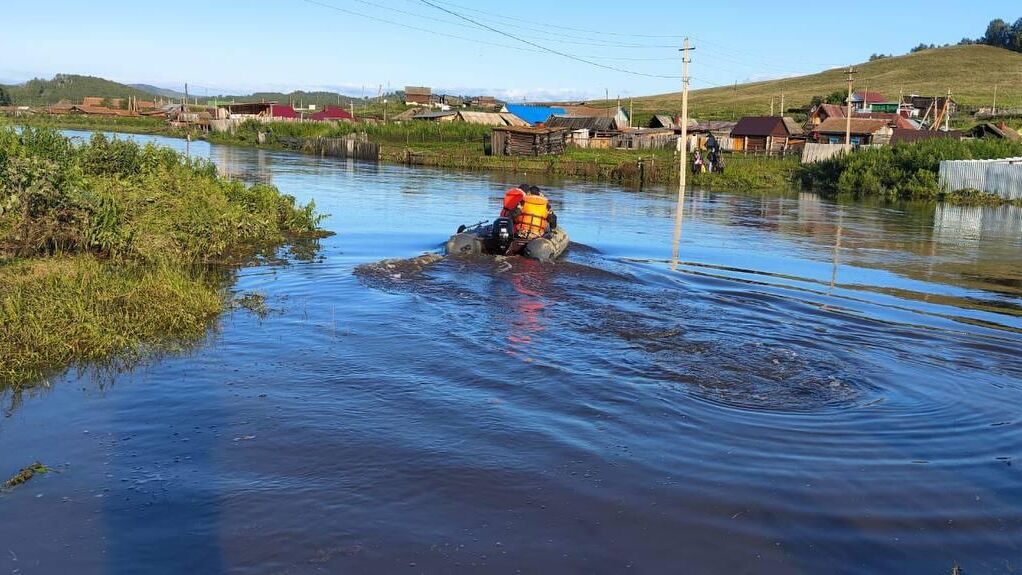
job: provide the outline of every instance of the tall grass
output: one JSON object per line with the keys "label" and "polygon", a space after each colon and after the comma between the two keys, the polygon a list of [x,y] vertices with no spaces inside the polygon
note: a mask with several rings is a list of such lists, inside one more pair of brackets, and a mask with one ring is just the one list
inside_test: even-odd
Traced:
{"label": "tall grass", "polygon": [[231,263],[294,237],[318,235],[319,218],[312,204],[304,206],[268,185],[248,185],[220,178],[212,164],[183,157],[172,150],[94,135],[89,144],[77,145],[54,131],[26,127],[20,132],[0,127],[0,385],[21,385],[34,380],[47,370],[198,336],[224,305],[222,286],[195,271],[197,263]]}

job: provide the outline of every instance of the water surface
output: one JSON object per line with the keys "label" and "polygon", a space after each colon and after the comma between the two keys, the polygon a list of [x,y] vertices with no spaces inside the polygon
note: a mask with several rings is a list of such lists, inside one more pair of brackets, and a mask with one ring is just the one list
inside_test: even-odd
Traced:
{"label": "water surface", "polygon": [[[1022,212],[1017,208],[971,208],[829,202],[814,195],[690,193],[678,263],[671,260],[675,197],[670,190],[626,190],[612,185],[376,165],[191,142],[188,153],[211,159],[234,178],[267,181],[330,214],[325,226],[339,235],[323,240],[318,255],[240,271],[236,292],[265,294],[271,312],[263,318],[243,309],[228,313],[194,352],[150,360],[128,372],[74,371],[26,397],[6,397],[0,428],[0,472],[6,475],[37,459],[59,469],[0,497],[0,569],[20,573],[337,572],[524,572],[947,573],[956,562],[972,573],[1013,573],[1022,568],[1022,415]],[[427,268],[355,269],[361,265],[434,251],[455,227],[492,216],[504,188],[523,179],[545,186],[575,244],[562,263],[448,259]],[[185,141],[143,137],[181,149]]]}

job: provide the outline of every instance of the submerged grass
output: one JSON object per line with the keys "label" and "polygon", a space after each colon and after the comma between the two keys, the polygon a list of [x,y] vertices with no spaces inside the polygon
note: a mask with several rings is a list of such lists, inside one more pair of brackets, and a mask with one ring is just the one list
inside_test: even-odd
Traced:
{"label": "submerged grass", "polygon": [[224,274],[208,272],[208,264],[232,264],[293,238],[319,235],[319,217],[312,204],[304,206],[268,185],[248,185],[219,178],[212,163],[187,159],[169,149],[94,136],[88,144],[76,145],[52,130],[25,128],[20,133],[0,127],[0,387],[21,387],[69,365],[123,356],[139,356],[155,349],[174,348],[201,336],[225,306],[226,290]]}

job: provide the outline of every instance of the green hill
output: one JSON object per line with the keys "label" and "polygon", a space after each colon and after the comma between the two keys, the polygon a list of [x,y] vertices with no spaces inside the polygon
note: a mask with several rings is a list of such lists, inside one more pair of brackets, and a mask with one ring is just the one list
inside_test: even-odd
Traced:
{"label": "green hill", "polygon": [[[908,55],[881,59],[856,66],[855,89],[880,92],[891,100],[897,100],[899,94],[944,95],[950,87],[956,101],[968,110],[993,105],[994,85],[998,85],[997,107],[1022,107],[1022,54],[999,48],[981,45],[964,45],[922,51]],[[764,115],[770,112],[771,98],[774,98],[779,111],[780,97],[784,93],[786,108],[806,106],[815,95],[825,97],[833,92],[846,89],[845,68],[804,76],[699,90],[690,93],[690,115],[697,118],[712,119],[730,119],[747,115]],[[680,92],[637,98],[634,102],[636,118],[654,113],[679,113],[681,105]],[[698,52],[694,55],[691,73],[698,76]]]}
{"label": "green hill", "polygon": [[96,77],[66,74],[57,74],[52,80],[34,79],[22,84],[3,86],[4,90],[9,94],[14,104],[34,106],[52,104],[64,99],[77,103],[87,96],[93,96],[107,98],[126,98],[130,96],[145,100],[153,100],[154,94],[112,81]]}

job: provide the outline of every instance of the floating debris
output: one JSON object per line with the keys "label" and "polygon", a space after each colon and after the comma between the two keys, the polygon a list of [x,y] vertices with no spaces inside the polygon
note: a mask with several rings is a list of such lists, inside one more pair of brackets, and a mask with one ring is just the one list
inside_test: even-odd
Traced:
{"label": "floating debris", "polygon": [[236,306],[250,311],[256,315],[261,319],[265,319],[269,314],[270,310],[266,303],[266,298],[263,294],[252,292],[244,295],[235,302]]}
{"label": "floating debris", "polygon": [[12,477],[3,483],[3,488],[6,490],[23,484],[32,479],[35,474],[44,474],[49,472],[50,468],[37,461],[21,470]]}

